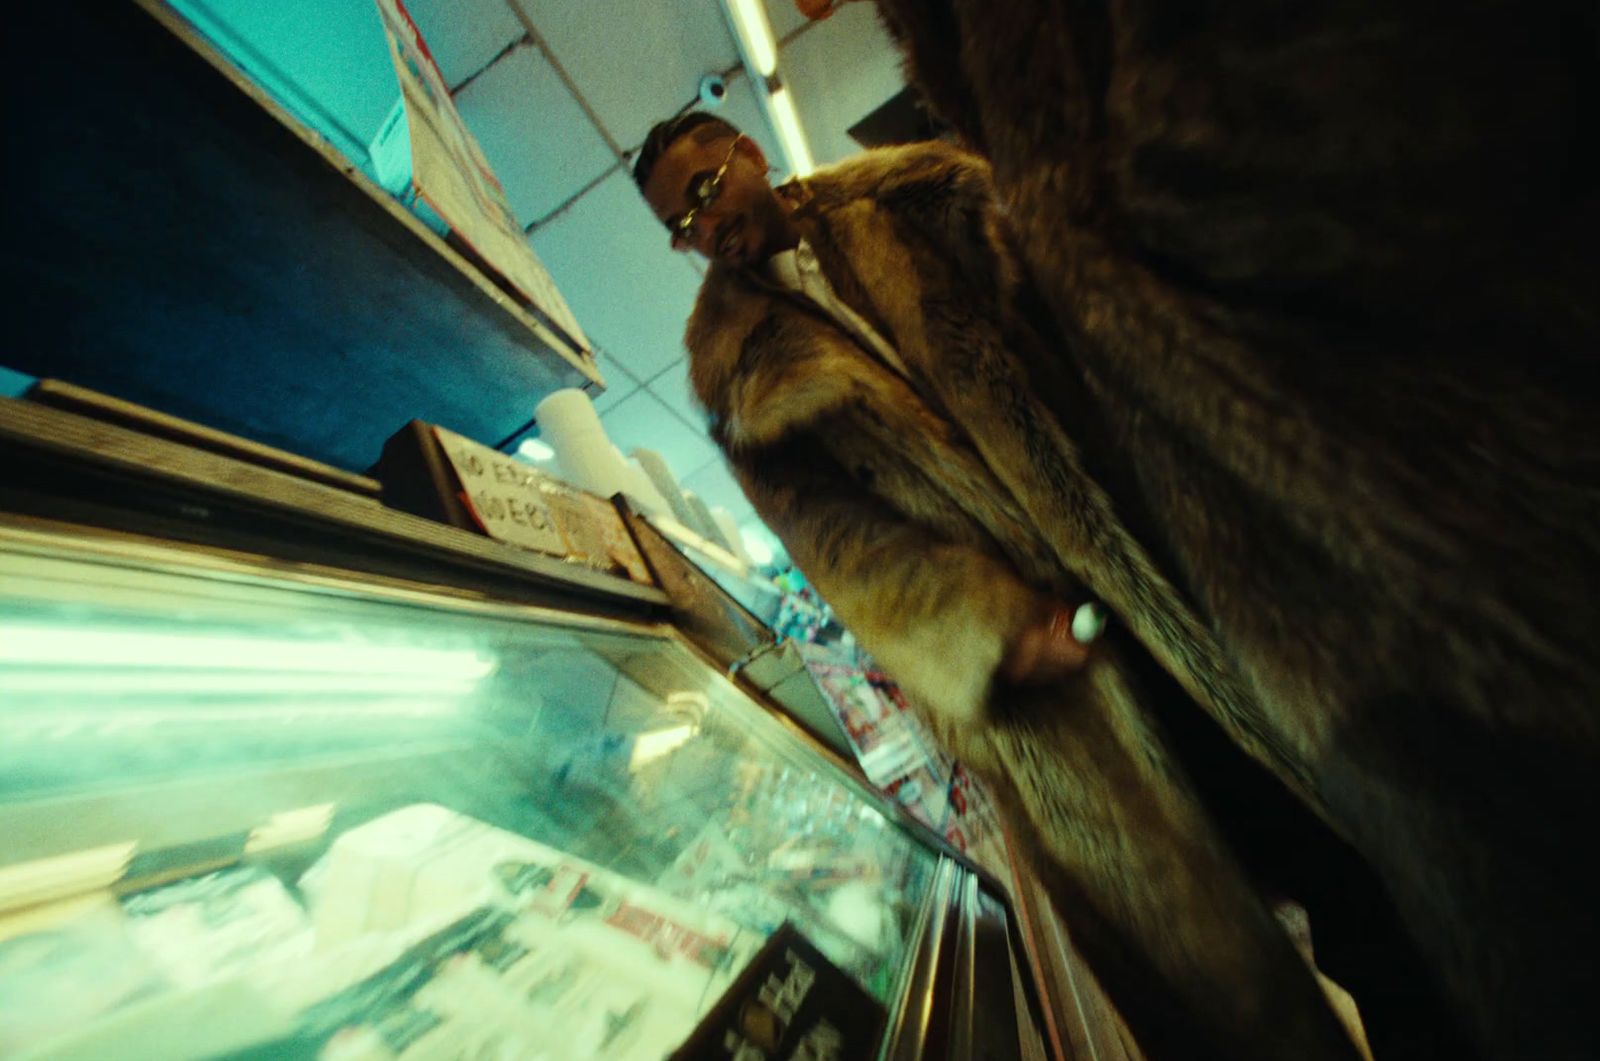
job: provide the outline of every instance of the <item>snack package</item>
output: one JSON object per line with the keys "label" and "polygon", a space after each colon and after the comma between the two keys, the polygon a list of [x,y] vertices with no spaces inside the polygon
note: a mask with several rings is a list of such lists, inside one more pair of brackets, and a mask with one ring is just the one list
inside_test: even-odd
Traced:
{"label": "snack package", "polygon": [[202,1057],[244,1046],[284,1031],[291,1011],[273,1003],[265,987],[298,967],[311,948],[310,927],[304,913],[276,878],[256,869],[229,869],[129,895],[119,903],[108,892],[38,908],[0,920],[0,1056],[69,1059],[112,1056],[136,1041],[145,1057]]}
{"label": "snack package", "polygon": [[310,1013],[307,1027],[321,1042],[314,1055],[332,1061],[427,1061],[468,1056],[511,1059],[658,1058],[692,1029],[697,1006],[680,991],[640,982],[630,969],[607,961],[561,931],[552,933],[543,916],[488,909],[475,912],[408,951],[404,958],[373,979]]}
{"label": "snack package", "polygon": [[240,868],[206,874],[127,897],[123,902],[130,937],[167,978],[180,987],[190,988],[228,978],[292,966],[298,968],[311,953],[313,938],[308,916],[275,876],[254,868]]}
{"label": "snack package", "polygon": [[327,1058],[542,1057],[660,1057],[692,1029],[758,949],[763,937],[730,920],[561,852],[435,805],[419,804],[393,812],[343,834],[301,883],[310,900],[318,954],[347,947],[366,933],[411,941],[386,969],[307,1013],[306,1035]]}
{"label": "snack package", "polygon": [[657,883],[675,894],[689,896],[714,888],[724,882],[737,880],[748,875],[750,871],[744,856],[729,840],[721,824],[714,819],[706,823],[665,872],[659,876]]}

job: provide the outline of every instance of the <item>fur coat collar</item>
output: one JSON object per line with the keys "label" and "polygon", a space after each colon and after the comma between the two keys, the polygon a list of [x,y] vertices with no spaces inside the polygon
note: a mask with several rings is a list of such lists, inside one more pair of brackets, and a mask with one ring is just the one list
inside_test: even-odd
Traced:
{"label": "fur coat collar", "polygon": [[[1104,602],[1146,650],[1241,741],[1294,772],[1293,755],[1276,746],[1197,613],[1124,526],[1107,495],[1085,470],[1079,447],[1036,396],[1030,370],[1050,358],[1022,305],[1023,284],[990,197],[987,166],[971,154],[941,145],[922,144],[873,152],[819,172],[802,185],[804,201],[796,215],[837,294],[895,347],[908,371],[905,377],[868,351],[808,301],[749,273],[713,264],[687,330],[692,385],[713,419],[714,434],[768,522],[798,559],[810,552],[785,514],[762,510],[763,455],[811,450],[811,468],[845,476],[862,497],[1011,566],[1029,586],[1070,601],[1092,597]],[[987,654],[976,661],[945,650],[950,664],[921,681],[906,672],[896,676],[919,693],[925,707],[949,720],[981,717],[989,682],[962,679],[962,668],[993,669]],[[887,639],[870,613],[851,615],[848,603],[840,615],[882,657]],[[831,579],[813,560],[807,575],[824,586]]]}
{"label": "fur coat collar", "polygon": [[[1138,677],[1164,671],[1251,753],[1296,778],[1300,760],[1272,731],[1183,593],[1162,574],[1085,468],[1077,445],[1035,393],[1032,372],[1050,361],[1023,305],[1025,290],[990,196],[986,166],[970,155],[937,144],[868,153],[810,178],[797,216],[836,294],[896,348],[905,374],[878,359],[814,306],[750,274],[712,266],[688,329],[690,380],[751,503],[846,624],[923,710],[948,749],[986,781],[1045,886],[1145,1042],[1167,1041],[1175,1055],[1254,1056],[1349,1057],[1349,1044],[1192,789],[1184,764]],[[1046,688],[1013,688],[995,677],[1007,648],[1046,600],[1076,604],[1089,596],[1107,604],[1117,619],[1081,673]]]}

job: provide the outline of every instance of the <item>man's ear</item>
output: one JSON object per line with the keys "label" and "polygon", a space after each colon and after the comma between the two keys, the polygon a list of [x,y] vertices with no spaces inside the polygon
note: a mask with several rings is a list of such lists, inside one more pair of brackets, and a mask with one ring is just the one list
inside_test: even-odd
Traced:
{"label": "man's ear", "polygon": [[770,166],[763,152],[752,136],[745,135],[735,149],[743,154],[762,172],[769,170]]}

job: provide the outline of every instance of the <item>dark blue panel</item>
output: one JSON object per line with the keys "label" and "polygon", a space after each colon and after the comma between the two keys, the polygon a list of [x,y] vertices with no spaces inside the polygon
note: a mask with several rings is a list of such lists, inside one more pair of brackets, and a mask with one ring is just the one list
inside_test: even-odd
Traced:
{"label": "dark blue panel", "polygon": [[345,177],[135,5],[76,3],[24,6],[4,35],[4,203],[10,214],[0,262],[0,282],[13,306],[0,363],[38,376],[54,376],[353,470],[370,466],[388,435],[417,417],[493,444],[526,424],[538,399],[555,388],[583,384],[581,374],[536,344],[528,331]]}

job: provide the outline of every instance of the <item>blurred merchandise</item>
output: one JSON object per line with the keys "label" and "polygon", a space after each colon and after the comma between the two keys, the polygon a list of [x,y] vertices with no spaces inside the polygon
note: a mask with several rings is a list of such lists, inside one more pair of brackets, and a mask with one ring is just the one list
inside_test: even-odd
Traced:
{"label": "blurred merchandise", "polygon": [[921,717],[910,708],[899,688],[861,650],[843,642],[831,645],[811,644],[799,646],[807,667],[838,718],[869,781],[960,852],[968,851],[986,840],[997,840],[999,829],[995,808],[980,784],[943,750]]}

